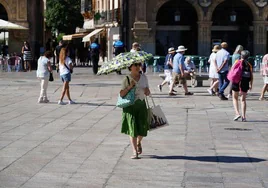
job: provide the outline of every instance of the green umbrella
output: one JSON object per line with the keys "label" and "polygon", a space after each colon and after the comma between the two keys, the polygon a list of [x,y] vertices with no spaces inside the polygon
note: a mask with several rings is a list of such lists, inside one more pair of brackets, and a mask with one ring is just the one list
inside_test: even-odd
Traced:
{"label": "green umbrella", "polygon": [[132,52],[122,53],[115,57],[110,61],[104,63],[101,67],[98,72],[98,75],[111,73],[119,70],[128,68],[130,66],[135,63],[139,62],[143,62],[148,60],[153,57],[153,55],[149,53],[143,51],[139,51],[137,52]]}

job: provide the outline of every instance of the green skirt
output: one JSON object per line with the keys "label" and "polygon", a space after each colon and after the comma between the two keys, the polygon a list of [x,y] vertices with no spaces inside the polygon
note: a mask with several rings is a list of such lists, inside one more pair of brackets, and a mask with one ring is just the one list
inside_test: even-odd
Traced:
{"label": "green skirt", "polygon": [[124,108],[123,107],[122,120],[122,124],[121,133],[127,134],[128,135],[132,137],[143,136],[147,136],[148,126],[149,128],[148,119],[148,113],[145,101],[143,100],[144,101],[137,99],[134,104],[128,107]]}

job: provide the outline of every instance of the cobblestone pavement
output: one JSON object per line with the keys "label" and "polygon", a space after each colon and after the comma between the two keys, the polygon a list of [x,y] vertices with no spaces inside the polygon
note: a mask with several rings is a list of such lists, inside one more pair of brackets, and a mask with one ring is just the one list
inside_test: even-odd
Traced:
{"label": "cobblestone pavement", "polygon": [[[231,101],[220,101],[218,97],[209,96],[205,87],[189,88],[196,95],[192,96],[183,96],[181,88],[177,88],[179,95],[172,97],[167,96],[167,85],[160,93],[156,87],[161,81],[158,75],[148,74],[153,95],[156,103],[160,105],[168,118],[170,125],[166,127],[150,132],[143,142],[143,153],[140,160],[133,160],[129,158],[132,153],[128,137],[120,133],[121,124],[121,109],[116,108],[115,105],[123,76],[113,74],[105,76],[94,76],[89,68],[76,68],[71,85],[71,95],[77,105],[57,105],[61,90],[61,83],[58,78],[53,82],[49,84],[48,93],[50,104],[36,104],[39,93],[39,83],[35,76],[35,72],[25,73],[0,73],[0,187],[47,188],[62,187],[85,188],[128,188],[132,187],[161,188],[165,187],[214,188],[268,188],[268,124],[267,101],[258,101],[262,80],[256,72],[254,90],[248,94],[248,100],[247,122],[233,122],[234,112]],[[206,81],[203,85],[208,86],[210,82]]]}

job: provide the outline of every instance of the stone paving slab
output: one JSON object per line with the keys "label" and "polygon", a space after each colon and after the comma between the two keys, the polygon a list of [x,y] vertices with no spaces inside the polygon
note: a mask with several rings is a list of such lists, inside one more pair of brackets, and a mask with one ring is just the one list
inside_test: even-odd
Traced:
{"label": "stone paving slab", "polygon": [[115,74],[100,76],[94,76],[89,68],[75,68],[71,84],[71,95],[76,105],[57,105],[61,90],[62,84],[58,76],[54,73],[55,81],[49,84],[48,93],[50,104],[37,104],[39,92],[39,82],[35,77],[35,72],[5,73],[0,72],[0,187],[7,188],[19,187],[28,188],[112,188],[139,187],[154,188],[171,187],[196,188],[268,188],[268,120],[267,101],[258,101],[259,95],[262,85],[262,79],[258,73],[254,74],[254,90],[248,93],[247,101],[248,105],[247,116],[248,122],[233,122],[234,112],[231,101],[221,101],[216,97],[209,96],[206,90],[210,81],[204,81],[204,87],[189,88],[190,91],[195,92],[194,96],[184,96],[181,88],[176,88],[178,95],[174,97],[168,97],[168,87],[164,86],[162,92],[158,91],[157,86],[162,81],[157,74],[148,73],[151,90],[156,103],[161,106],[169,122],[169,126],[149,132],[148,137],[143,140],[143,153],[140,160],[133,160],[129,158],[132,152],[128,137],[120,133],[121,125],[121,109],[116,108],[115,105],[122,80],[127,71],[123,71],[122,77]]}

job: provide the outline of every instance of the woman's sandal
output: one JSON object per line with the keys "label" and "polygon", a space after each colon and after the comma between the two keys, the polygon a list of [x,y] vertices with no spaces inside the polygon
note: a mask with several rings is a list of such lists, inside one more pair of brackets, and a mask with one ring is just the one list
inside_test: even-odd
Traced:
{"label": "woman's sandal", "polygon": [[140,156],[139,158],[138,153],[133,153],[133,155],[129,158],[134,159],[140,159]]}
{"label": "woman's sandal", "polygon": [[142,148],[141,143],[138,143],[137,146],[137,152],[139,155],[142,154]]}

